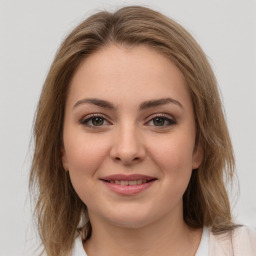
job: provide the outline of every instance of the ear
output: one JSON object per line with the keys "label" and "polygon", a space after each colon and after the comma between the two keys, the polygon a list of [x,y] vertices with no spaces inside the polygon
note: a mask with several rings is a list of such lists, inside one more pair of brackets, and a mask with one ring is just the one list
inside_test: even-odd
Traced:
{"label": "ear", "polygon": [[194,150],[192,160],[192,169],[196,169],[199,168],[203,160],[204,153],[201,145],[199,143],[199,146],[198,144]]}
{"label": "ear", "polygon": [[62,162],[63,167],[65,170],[66,171],[70,170],[69,169],[68,161],[67,158],[66,153],[64,148],[61,148]]}

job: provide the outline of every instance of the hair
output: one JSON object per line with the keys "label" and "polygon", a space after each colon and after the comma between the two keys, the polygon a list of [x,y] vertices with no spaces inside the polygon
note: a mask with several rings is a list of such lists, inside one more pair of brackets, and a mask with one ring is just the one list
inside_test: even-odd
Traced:
{"label": "hair", "polygon": [[50,256],[67,255],[71,249],[78,230],[83,231],[85,240],[90,237],[91,230],[90,221],[78,229],[81,216],[87,216],[87,208],[73,189],[68,173],[64,169],[62,164],[61,149],[63,145],[63,123],[66,98],[71,80],[80,63],[90,55],[111,44],[130,46],[145,45],[168,57],[180,70],[184,75],[194,108],[196,128],[196,145],[200,147],[203,152],[203,160],[199,168],[193,171],[189,184],[183,197],[183,209],[184,221],[190,226],[196,228],[207,226],[212,227],[213,233],[219,233],[234,229],[228,196],[225,186],[227,181],[231,181],[234,173],[234,156],[215,77],[203,51],[190,34],[181,26],[171,19],[159,13],[148,8],[137,6],[128,6],[120,9],[113,13],[104,11],[96,13],[85,20],[70,33],[61,45],[50,68],[42,90],[35,118],[34,131],[34,153],[30,176],[30,189],[36,200],[35,211],[39,233],[45,253]]}

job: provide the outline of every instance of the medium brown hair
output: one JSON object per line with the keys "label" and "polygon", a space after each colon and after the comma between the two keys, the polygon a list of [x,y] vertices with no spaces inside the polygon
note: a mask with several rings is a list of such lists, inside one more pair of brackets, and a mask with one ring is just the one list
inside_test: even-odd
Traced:
{"label": "medium brown hair", "polygon": [[[223,112],[215,77],[204,53],[198,44],[186,30],[174,21],[159,13],[148,8],[137,6],[129,6],[112,13],[104,11],[94,14],[84,21],[71,32],[61,45],[52,64],[44,84],[37,110],[34,128],[35,147],[30,177],[30,187],[36,196],[36,205],[35,210],[39,232],[44,249],[48,256],[67,255],[71,249],[81,216],[87,214],[87,209],[72,187],[68,173],[63,169],[61,157],[64,112],[66,99],[70,82],[81,61],[98,50],[110,44],[127,45],[131,46],[146,45],[166,56],[180,69],[186,80],[193,104],[197,129],[196,140],[196,145],[200,146],[204,155],[202,164],[197,170],[193,170],[191,180],[183,197],[184,207],[184,221],[191,227],[211,226],[213,231],[217,233],[235,228],[232,221],[228,196],[225,187],[225,178],[232,180],[234,169],[234,160],[232,147]],[[87,239],[91,233],[90,221],[85,226],[81,227]]]}

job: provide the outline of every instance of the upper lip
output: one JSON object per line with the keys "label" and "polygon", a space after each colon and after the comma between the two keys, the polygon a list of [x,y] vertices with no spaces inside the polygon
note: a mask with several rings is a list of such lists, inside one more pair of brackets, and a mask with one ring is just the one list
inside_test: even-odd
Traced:
{"label": "upper lip", "polygon": [[156,180],[157,178],[155,177],[146,175],[138,174],[125,175],[123,174],[114,174],[116,175],[111,175],[100,178],[100,180],[112,181],[110,180],[116,181],[117,179],[117,181],[121,180],[126,181],[143,180]]}

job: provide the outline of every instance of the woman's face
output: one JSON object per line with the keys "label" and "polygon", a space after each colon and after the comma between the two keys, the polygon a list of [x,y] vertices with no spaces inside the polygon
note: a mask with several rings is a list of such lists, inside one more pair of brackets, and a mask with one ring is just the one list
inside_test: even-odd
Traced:
{"label": "woman's face", "polygon": [[146,46],[129,47],[110,45],[93,54],[82,62],[72,79],[65,109],[64,130],[63,167],[69,171],[72,184],[78,195],[87,206],[90,218],[103,221],[122,227],[141,227],[154,222],[165,216],[182,220],[182,198],[190,179],[192,171],[200,165],[201,155],[194,149],[196,132],[192,103],[187,89],[185,80],[179,69],[166,57]]}

